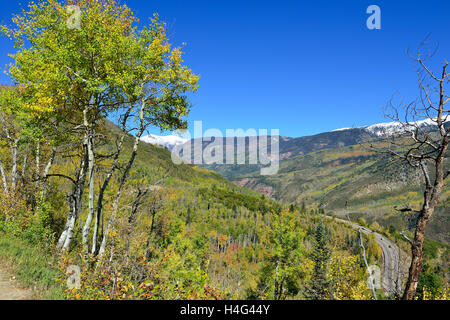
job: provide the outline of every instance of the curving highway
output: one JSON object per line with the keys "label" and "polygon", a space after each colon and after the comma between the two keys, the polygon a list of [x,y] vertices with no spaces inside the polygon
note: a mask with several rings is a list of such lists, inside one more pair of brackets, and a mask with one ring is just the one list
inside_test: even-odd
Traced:
{"label": "curving highway", "polygon": [[377,242],[380,246],[383,252],[383,268],[382,287],[386,295],[389,296],[397,292],[401,292],[401,280],[399,272],[400,268],[399,263],[399,250],[397,246],[396,246],[384,236],[365,227],[359,225],[350,221],[337,218],[335,220],[351,225],[355,229],[361,229],[362,233],[369,234],[371,233],[375,235]]}

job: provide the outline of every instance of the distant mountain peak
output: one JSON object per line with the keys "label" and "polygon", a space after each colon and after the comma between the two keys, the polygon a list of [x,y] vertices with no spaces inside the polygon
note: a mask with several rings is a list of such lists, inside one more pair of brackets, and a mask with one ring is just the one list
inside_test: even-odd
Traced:
{"label": "distant mountain peak", "polygon": [[[365,130],[377,136],[391,135],[400,132],[404,130],[403,124],[396,122],[389,122],[387,123],[382,123],[371,125],[364,127]],[[424,128],[438,125],[431,119],[426,119],[422,120],[408,123],[408,124],[412,129],[413,127]]]}
{"label": "distant mountain peak", "polygon": [[143,141],[150,144],[158,145],[166,147],[169,151],[172,151],[175,146],[183,144],[189,140],[176,135],[172,135],[162,136],[150,134],[141,138],[141,141]]}
{"label": "distant mountain peak", "polygon": [[[356,127],[341,128],[330,131],[333,132],[344,131],[354,129],[360,129],[365,131],[373,135],[381,137],[381,136],[388,135],[388,136],[402,131],[404,129],[402,124],[398,122],[388,122],[384,123],[380,123],[366,126]],[[412,120],[409,124],[412,127],[424,128],[429,127],[436,126],[436,122],[428,118],[426,119],[413,122]],[[444,122],[447,124],[450,123],[450,119]]]}
{"label": "distant mountain peak", "polygon": [[342,128],[331,130],[331,132],[343,131],[351,129],[353,129],[353,127],[344,127],[346,128]]}

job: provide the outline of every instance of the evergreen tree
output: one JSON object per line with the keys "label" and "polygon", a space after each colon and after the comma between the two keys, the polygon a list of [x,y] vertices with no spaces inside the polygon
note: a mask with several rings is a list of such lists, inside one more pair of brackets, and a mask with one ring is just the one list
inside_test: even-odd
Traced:
{"label": "evergreen tree", "polygon": [[328,246],[329,239],[327,230],[321,219],[315,231],[315,241],[313,251],[311,255],[314,262],[314,266],[313,275],[308,288],[306,294],[309,299],[318,300],[330,299],[332,296],[332,288],[331,283],[327,277],[328,263],[331,257],[331,250]]}
{"label": "evergreen tree", "polygon": [[260,272],[256,290],[250,290],[248,293],[248,299],[266,299],[281,300],[294,296],[299,292],[301,281],[304,276],[301,263],[304,252],[304,248],[302,244],[302,240],[306,233],[300,228],[298,220],[294,214],[288,211],[283,210],[279,215],[274,214],[272,224],[269,234],[269,244],[271,249],[267,254],[267,258],[262,265]]}
{"label": "evergreen tree", "polygon": [[304,201],[302,202],[301,213],[306,213],[306,205]]}

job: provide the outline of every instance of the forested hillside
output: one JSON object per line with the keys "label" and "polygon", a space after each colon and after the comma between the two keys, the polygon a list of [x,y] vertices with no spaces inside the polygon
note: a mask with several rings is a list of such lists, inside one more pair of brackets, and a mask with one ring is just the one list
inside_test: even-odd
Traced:
{"label": "forested hillside", "polygon": [[[12,62],[6,69],[12,85],[0,87],[0,262],[7,265],[23,285],[32,289],[38,298],[65,299],[217,299],[266,299],[359,300],[400,298],[406,278],[402,272],[409,259],[410,240],[401,232],[406,225],[389,208],[394,205],[418,206],[420,186],[416,181],[417,174],[360,145],[367,130],[357,128],[295,139],[281,137],[283,162],[277,175],[262,177],[254,173],[255,167],[235,167],[226,174],[232,181],[207,168],[186,164],[175,164],[177,159],[165,148],[145,143],[144,135],[152,130],[169,131],[185,130],[200,78],[183,60],[185,44],[177,46],[172,43],[166,23],[156,14],[148,21],[138,19],[130,8],[113,0],[87,0],[67,1],[43,0],[29,5],[8,23],[0,26],[1,34],[13,42],[14,52],[9,53]],[[423,299],[448,299],[448,246],[421,238],[419,250],[427,258],[422,279],[415,283],[413,295]],[[430,227],[435,238],[447,240],[448,217],[437,214],[443,221]],[[382,285],[373,286],[373,269],[381,268]],[[336,219],[333,214],[350,213],[357,223]],[[444,204],[440,209],[446,211],[449,193],[447,185],[443,190]],[[379,224],[374,221],[381,209],[383,216]],[[71,9],[78,10],[73,17]]]}
{"label": "forested hillside", "polygon": [[[276,261],[280,259],[289,286],[279,292],[277,298],[307,298],[314,267],[313,249],[315,229],[321,219],[316,211],[284,208],[281,204],[250,190],[239,187],[214,172],[191,165],[174,165],[170,153],[165,148],[144,143],[139,146],[139,151],[124,190],[110,243],[105,253],[105,259],[100,266],[93,255],[84,256],[82,245],[82,227],[89,207],[84,205],[77,223],[72,246],[66,254],[56,259],[55,266],[63,274],[67,265],[75,264],[82,267],[82,289],[65,292],[68,298],[143,298],[148,299],[235,298],[273,298]],[[39,200],[22,190],[33,189],[33,182],[27,174],[34,164],[30,145],[25,143],[19,148],[21,161],[30,149],[28,167],[19,166],[21,191],[2,195],[2,233],[47,248],[45,254],[57,254],[52,244],[63,231],[68,206],[65,196],[71,190],[64,178],[55,176],[50,179],[46,196]],[[325,226],[328,237],[327,246],[332,254],[330,262],[330,297],[351,299],[370,298],[370,293],[365,284],[365,270],[360,253],[357,233],[339,224],[333,224],[326,219]],[[109,121],[104,121],[100,131],[106,135],[100,150],[106,154],[114,148],[113,143],[120,134],[120,129]],[[369,262],[381,263],[381,251],[373,240],[367,244]],[[67,174],[74,169],[72,164],[57,157],[54,164],[60,174]],[[132,151],[134,138],[130,135],[124,139],[124,160]],[[350,278],[341,267],[356,271]],[[106,214],[99,233],[104,234],[104,224],[110,217]],[[111,181],[112,188],[118,188],[118,181]],[[280,240],[288,233],[291,237],[289,241]],[[4,146],[2,155],[8,155],[8,147]],[[12,168],[7,164],[4,171],[9,172]],[[81,201],[89,202],[86,193]],[[110,212],[110,205],[107,200],[106,212]],[[7,157],[3,163],[11,163]]]}
{"label": "forested hillside", "polygon": [[[236,178],[235,183],[262,192],[278,200],[301,206],[302,202],[308,203],[312,206],[334,212],[338,215],[343,215],[349,211],[352,218],[362,217],[371,222],[376,221],[387,228],[392,226],[399,230],[406,230],[411,217],[406,216],[395,210],[406,206],[417,210],[420,206],[423,189],[421,172],[412,168],[406,164],[395,160],[385,153],[377,152],[381,148],[382,142],[359,144],[352,146],[322,150],[284,160],[280,164],[280,169],[277,175],[263,177],[257,172]],[[446,184],[442,197],[442,203],[427,232],[428,236],[434,239],[448,244],[450,240],[449,200],[450,190]]]}
{"label": "forested hillside", "polygon": [[[2,26],[2,33],[14,41],[16,50],[9,72],[15,84],[0,89],[0,179],[0,258],[8,263],[28,286],[35,287],[41,297],[84,299],[214,299],[237,298],[280,299],[302,298],[319,299],[371,299],[370,289],[366,285],[366,271],[355,231],[343,225],[326,220],[316,211],[289,207],[250,190],[237,186],[211,171],[190,165],[175,165],[167,149],[143,143],[140,138],[151,126],[166,130],[184,129],[191,104],[187,96],[197,89],[199,76],[183,65],[181,48],[170,46],[165,24],[155,15],[147,27],[138,30],[135,17],[128,7],[109,1],[82,0],[77,2],[81,9],[81,28],[67,26],[68,13],[58,1],[44,1],[33,4],[9,25]],[[380,263],[381,253],[376,241],[369,236],[367,240],[367,257],[371,263]],[[68,278],[73,280],[73,286],[66,287]]]}

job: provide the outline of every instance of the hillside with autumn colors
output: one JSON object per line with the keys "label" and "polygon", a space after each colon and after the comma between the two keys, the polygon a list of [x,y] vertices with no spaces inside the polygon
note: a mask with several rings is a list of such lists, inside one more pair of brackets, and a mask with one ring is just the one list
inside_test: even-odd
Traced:
{"label": "hillside with autumn colors", "polygon": [[[205,95],[199,88],[215,82],[211,74],[204,80],[198,72],[209,70],[220,79],[230,70],[214,71],[230,59],[234,75],[220,84],[209,103],[246,90],[253,81],[262,79],[255,94],[242,98],[236,113],[210,104],[202,116],[232,121],[245,119],[244,100],[265,99],[274,90],[276,99],[295,91],[275,83],[286,78],[277,74],[286,68],[291,78],[294,64],[284,65],[286,51],[272,45],[269,55],[283,52],[276,61],[260,58],[267,51],[235,47],[243,28],[226,17],[226,35],[233,35],[232,54],[223,51],[194,59],[190,50],[203,53],[203,42],[220,44],[227,37],[210,36],[189,46],[173,36],[172,24],[157,13],[145,14],[117,0],[40,0],[29,3],[0,23],[3,59],[7,59],[4,85],[0,87],[0,297],[60,300],[201,300],[446,300],[450,299],[448,189],[450,135],[448,97],[445,92],[449,79],[446,59],[438,76],[428,69],[420,48],[414,61],[420,70],[418,80],[421,100],[407,105],[390,103],[390,123],[342,129],[296,138],[263,134],[254,139],[236,133],[225,140],[267,142],[230,150],[231,160],[255,158],[251,165],[221,165],[222,155],[209,145],[209,133],[221,130],[200,130],[196,120],[192,129],[192,110]],[[201,142],[193,151],[202,153],[195,165],[182,161],[192,153],[177,154],[168,150],[193,142]],[[259,117],[272,122],[283,108],[280,104],[267,112],[248,112],[252,121]],[[241,83],[240,73],[252,62],[259,68]],[[186,306],[180,310],[170,307],[165,310],[169,319],[175,312],[186,316]],[[275,61],[277,75],[256,76],[270,70],[269,61]],[[174,135],[193,130],[196,141]],[[299,127],[298,119],[290,112],[283,117],[283,126],[292,118]],[[325,112],[315,108],[315,121],[321,121]],[[327,98],[322,87],[312,100]],[[161,138],[153,134],[158,131],[172,134]],[[179,32],[183,38],[195,37],[189,32]],[[273,171],[260,169],[269,162]],[[233,53],[239,53],[239,61],[233,60]],[[197,21],[189,16],[189,27]],[[278,16],[270,11],[270,21]],[[251,35],[241,45],[254,40]],[[200,66],[209,61],[207,70]]]}

